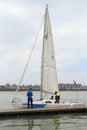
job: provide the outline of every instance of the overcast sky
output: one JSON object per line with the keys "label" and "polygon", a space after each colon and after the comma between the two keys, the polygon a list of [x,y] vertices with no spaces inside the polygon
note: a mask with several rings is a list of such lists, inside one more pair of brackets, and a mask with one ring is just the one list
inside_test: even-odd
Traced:
{"label": "overcast sky", "polygon": [[[87,84],[87,0],[0,0],[0,84],[5,84],[7,83],[14,84],[14,83],[18,84],[24,69],[30,52],[34,43],[35,38],[39,29],[41,23],[43,19],[46,4],[48,4],[49,11],[52,27],[54,43],[56,62],[58,78],[58,82],[61,83],[73,83],[73,80],[76,80],[77,83],[80,83],[84,85]],[[42,46],[42,34],[40,34],[39,38],[35,47],[34,52],[31,58],[30,62],[23,80],[22,84],[40,84],[41,54],[42,54],[41,50]],[[42,30],[41,33],[43,32]]]}

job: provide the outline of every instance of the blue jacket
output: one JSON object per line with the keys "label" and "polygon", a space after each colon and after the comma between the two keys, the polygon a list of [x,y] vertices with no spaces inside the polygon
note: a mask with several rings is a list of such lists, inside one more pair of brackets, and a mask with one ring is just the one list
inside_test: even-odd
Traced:
{"label": "blue jacket", "polygon": [[33,94],[31,90],[30,89],[27,93],[28,98],[30,98],[31,99],[33,95]]}

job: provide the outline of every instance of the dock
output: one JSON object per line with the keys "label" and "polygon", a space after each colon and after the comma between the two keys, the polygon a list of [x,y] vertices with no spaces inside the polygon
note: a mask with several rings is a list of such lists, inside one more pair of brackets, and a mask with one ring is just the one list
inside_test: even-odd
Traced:
{"label": "dock", "polygon": [[65,114],[70,113],[82,113],[80,112],[84,113],[87,112],[87,105],[76,105],[72,106],[68,105],[59,105],[55,107],[50,106],[52,107],[39,108],[35,108],[31,109],[32,108],[28,109],[27,108],[17,109],[12,109],[4,110],[0,110],[0,117],[8,117],[6,116],[13,117],[21,116],[32,115],[41,115],[45,114],[43,115],[58,114],[64,113],[63,114],[67,113]]}

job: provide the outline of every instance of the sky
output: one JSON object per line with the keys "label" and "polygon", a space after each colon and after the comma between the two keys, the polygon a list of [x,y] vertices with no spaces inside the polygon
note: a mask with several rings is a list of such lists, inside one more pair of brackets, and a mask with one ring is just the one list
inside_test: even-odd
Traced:
{"label": "sky", "polygon": [[[51,22],[53,36],[56,61],[58,80],[59,83],[73,83],[74,79],[77,83],[81,83],[83,85],[87,85],[87,0],[0,0],[0,85],[8,83],[13,84],[18,84],[20,80],[24,70],[27,60],[29,56],[35,40],[37,34],[44,16],[46,4],[48,4],[48,6]],[[41,57],[42,53],[41,50],[42,48],[43,28],[42,28],[40,36],[39,36],[36,44],[30,61],[22,82],[22,84],[40,84],[41,70]]]}

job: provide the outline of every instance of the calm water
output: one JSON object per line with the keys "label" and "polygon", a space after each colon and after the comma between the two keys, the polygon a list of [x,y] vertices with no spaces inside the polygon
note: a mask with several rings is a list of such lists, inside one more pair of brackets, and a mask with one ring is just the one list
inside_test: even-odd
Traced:
{"label": "calm water", "polygon": [[[33,116],[27,116],[12,118],[7,118],[9,117],[4,118],[0,118],[0,130],[86,130],[87,128],[87,115],[86,113],[80,114],[81,113],[74,114],[75,113],[71,114],[62,114],[58,115],[60,114],[55,115],[35,116],[31,117]],[[15,95],[15,92],[0,92],[0,109],[8,109],[13,108],[11,102]],[[85,92],[81,91],[83,92],[61,92],[61,99],[66,99],[71,98],[69,99],[74,99],[78,98],[82,100],[85,100],[86,103],[87,98],[87,94],[86,90]],[[26,93],[27,92],[22,92],[18,95],[22,98],[22,100],[26,101],[27,100]],[[34,98],[37,99],[38,99],[39,95],[39,92],[34,92]]]}
{"label": "calm water", "polygon": [[0,130],[87,130],[87,114],[68,114],[70,115],[66,114],[68,115],[64,114],[60,114],[62,115],[44,116],[31,117],[25,116],[27,117],[21,117],[4,119],[0,119]]}

